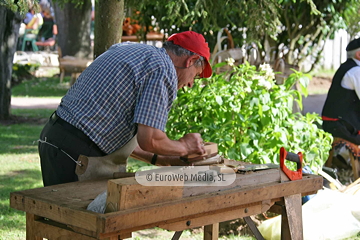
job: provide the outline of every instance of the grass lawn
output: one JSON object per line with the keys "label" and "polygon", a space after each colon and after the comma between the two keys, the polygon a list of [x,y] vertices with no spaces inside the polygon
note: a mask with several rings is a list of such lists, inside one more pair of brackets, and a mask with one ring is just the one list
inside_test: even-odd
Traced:
{"label": "grass lawn", "polygon": [[54,98],[58,98],[64,96],[69,88],[69,83],[70,79],[69,77],[65,77],[62,83],[59,82],[59,78],[55,77],[51,77],[47,78],[36,78],[29,80],[24,81],[20,84],[12,88],[12,97],[35,97]]}
{"label": "grass lawn", "polygon": [[[33,188],[42,187],[42,182],[36,141],[42,128],[42,125],[22,124],[16,124],[12,125],[0,125],[0,166],[1,164],[0,173],[0,239],[25,239],[25,213],[10,208],[9,201],[10,192]],[[12,112],[15,115],[20,115],[29,117],[49,116],[52,110],[27,110],[13,109]]]}

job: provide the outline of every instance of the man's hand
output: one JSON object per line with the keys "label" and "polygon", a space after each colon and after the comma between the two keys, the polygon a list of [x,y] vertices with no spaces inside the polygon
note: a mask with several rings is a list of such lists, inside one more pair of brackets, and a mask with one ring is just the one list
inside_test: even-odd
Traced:
{"label": "man's hand", "polygon": [[179,139],[179,143],[180,142],[187,146],[185,147],[187,148],[189,153],[186,155],[195,154],[201,154],[199,155],[205,154],[204,144],[203,139],[202,139],[200,134],[198,133],[190,133],[183,136],[183,137]]}

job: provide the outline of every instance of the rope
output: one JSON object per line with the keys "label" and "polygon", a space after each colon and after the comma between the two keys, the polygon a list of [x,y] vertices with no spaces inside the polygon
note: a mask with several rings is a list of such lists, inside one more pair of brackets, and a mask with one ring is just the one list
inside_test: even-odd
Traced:
{"label": "rope", "polygon": [[51,143],[47,142],[47,140],[45,136],[45,140],[38,139],[37,142],[44,143],[49,145],[59,150],[65,154],[66,155],[79,166],[82,166],[81,161],[77,161],[66,152],[60,148],[55,145],[54,145]]}

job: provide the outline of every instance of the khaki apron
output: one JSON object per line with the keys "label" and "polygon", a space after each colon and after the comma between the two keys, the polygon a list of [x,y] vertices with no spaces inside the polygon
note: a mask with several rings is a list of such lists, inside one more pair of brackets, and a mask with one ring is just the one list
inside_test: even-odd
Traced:
{"label": "khaki apron", "polygon": [[135,135],[128,143],[114,152],[108,155],[101,157],[89,157],[82,155],[79,156],[78,160],[81,165],[77,165],[75,172],[77,174],[79,181],[99,179],[108,178],[113,178],[114,172],[126,172],[127,159],[134,150],[138,144],[137,141],[137,135]]}

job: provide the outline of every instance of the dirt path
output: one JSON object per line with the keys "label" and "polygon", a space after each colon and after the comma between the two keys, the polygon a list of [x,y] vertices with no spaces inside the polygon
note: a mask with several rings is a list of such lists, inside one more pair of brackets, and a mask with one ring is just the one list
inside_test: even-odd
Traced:
{"label": "dirt path", "polygon": [[61,100],[61,98],[36,98],[30,97],[32,98],[18,97],[12,97],[11,100],[11,108],[16,109],[56,109],[59,104]]}

